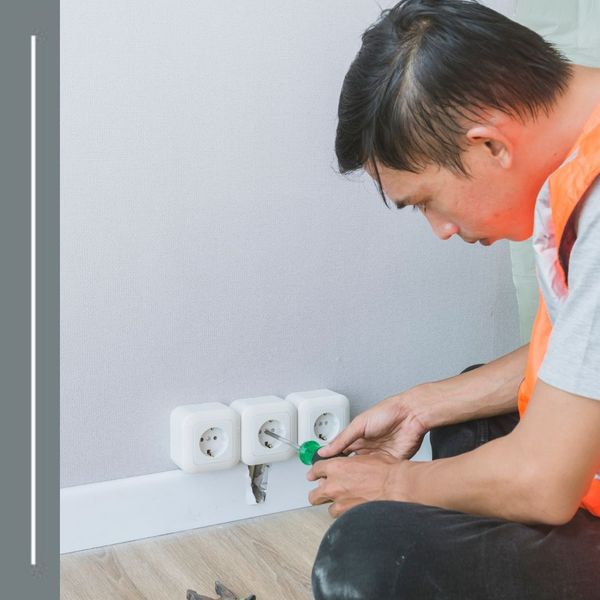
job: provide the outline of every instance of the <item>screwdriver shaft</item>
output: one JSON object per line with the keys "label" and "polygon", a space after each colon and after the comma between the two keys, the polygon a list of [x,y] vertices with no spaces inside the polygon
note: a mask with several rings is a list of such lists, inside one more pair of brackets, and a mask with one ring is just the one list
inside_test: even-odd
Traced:
{"label": "screwdriver shaft", "polygon": [[293,447],[297,450],[300,450],[300,446],[293,442],[287,439],[272,431],[266,430],[265,428],[264,433],[277,439]]}

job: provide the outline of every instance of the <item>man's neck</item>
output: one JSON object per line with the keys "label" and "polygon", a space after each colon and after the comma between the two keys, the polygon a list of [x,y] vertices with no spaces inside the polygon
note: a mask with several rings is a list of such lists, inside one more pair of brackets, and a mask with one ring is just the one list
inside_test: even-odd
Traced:
{"label": "man's neck", "polygon": [[558,100],[555,106],[549,115],[542,115],[535,123],[531,124],[532,139],[536,140],[535,146],[540,150],[539,157],[541,161],[540,167],[548,176],[555,170],[568,158],[568,154],[575,144],[591,114],[600,102],[600,69],[574,65],[573,74],[566,92]]}

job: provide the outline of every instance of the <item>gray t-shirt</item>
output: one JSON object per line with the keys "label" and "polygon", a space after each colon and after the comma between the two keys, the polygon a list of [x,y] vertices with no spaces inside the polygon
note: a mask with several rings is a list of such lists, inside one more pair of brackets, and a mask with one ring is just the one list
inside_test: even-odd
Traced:
{"label": "gray t-shirt", "polygon": [[581,201],[573,220],[574,233],[576,238],[571,250],[568,273],[568,296],[561,304],[554,322],[545,357],[538,373],[538,377],[548,384],[568,392],[590,398],[600,400],[600,178],[597,178]]}

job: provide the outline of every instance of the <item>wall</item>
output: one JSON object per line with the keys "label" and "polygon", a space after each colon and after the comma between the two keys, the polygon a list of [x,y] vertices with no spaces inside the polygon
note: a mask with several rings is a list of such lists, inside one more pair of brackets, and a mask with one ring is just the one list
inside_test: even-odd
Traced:
{"label": "wall", "polygon": [[[61,437],[62,487],[170,470],[168,427],[169,410],[181,403],[215,401],[328,387],[349,396],[354,414],[418,382],[451,376],[473,362],[487,361],[518,346],[518,322],[506,242],[487,249],[435,238],[420,215],[385,209],[370,180],[336,175],[333,149],[338,93],[345,71],[359,47],[361,31],[377,17],[379,3],[371,0],[239,1],[63,0],[61,7]],[[509,1],[494,4],[506,11]]]}

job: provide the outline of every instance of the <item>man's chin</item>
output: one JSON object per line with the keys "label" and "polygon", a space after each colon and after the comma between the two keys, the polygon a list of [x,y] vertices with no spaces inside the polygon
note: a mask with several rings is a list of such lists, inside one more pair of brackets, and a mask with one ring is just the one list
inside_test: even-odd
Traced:
{"label": "man's chin", "polygon": [[464,241],[469,244],[476,244],[478,243],[484,246],[490,246],[496,240],[490,240],[490,238],[471,239],[465,239],[463,238]]}
{"label": "man's chin", "polygon": [[530,239],[533,234],[533,230],[532,228],[524,231],[519,232],[519,233],[508,236],[505,236],[505,239],[508,239],[509,241],[518,242],[524,241]]}

